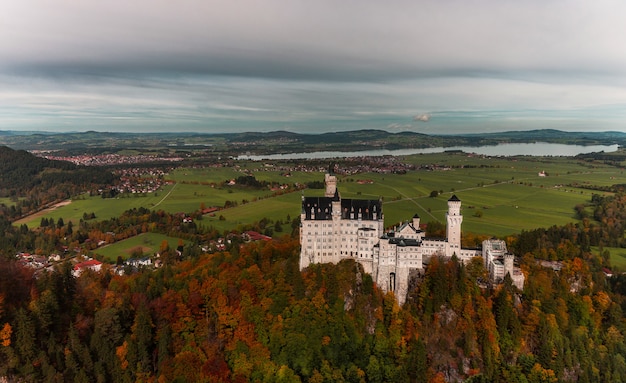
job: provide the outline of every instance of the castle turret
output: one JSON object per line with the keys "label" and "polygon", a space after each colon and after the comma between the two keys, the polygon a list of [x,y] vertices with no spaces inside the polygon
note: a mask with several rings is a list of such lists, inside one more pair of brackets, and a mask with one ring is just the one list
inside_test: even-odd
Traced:
{"label": "castle turret", "polygon": [[506,277],[506,274],[510,274],[511,278],[514,276],[514,255],[510,253],[506,253],[504,256],[504,274]]}
{"label": "castle turret", "polygon": [[325,192],[325,196],[331,198],[335,197],[335,195],[337,192],[337,178],[335,175],[327,173],[325,176],[325,185],[326,187]]}
{"label": "castle turret", "polygon": [[461,248],[461,226],[463,219],[460,209],[461,207],[461,200],[454,194],[448,201],[448,211],[446,215],[447,222],[446,233],[450,254],[455,253],[458,255]]}
{"label": "castle turret", "polygon": [[418,214],[416,212],[412,218],[412,223],[413,227],[417,230],[419,230],[420,220],[420,218]]}

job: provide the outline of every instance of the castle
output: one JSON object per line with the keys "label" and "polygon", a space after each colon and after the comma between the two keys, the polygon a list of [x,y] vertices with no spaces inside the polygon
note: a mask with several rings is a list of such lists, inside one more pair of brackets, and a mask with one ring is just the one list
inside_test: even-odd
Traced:
{"label": "castle", "polygon": [[[337,177],[330,172],[325,175],[325,197],[302,197],[300,240],[301,244],[300,266],[301,270],[313,263],[337,263],[344,259],[353,259],[362,265],[365,272],[371,274],[374,281],[384,291],[394,291],[400,305],[404,303],[408,289],[409,276],[411,272],[423,270],[424,264],[433,256],[451,257],[455,254],[460,261],[466,262],[476,256],[484,256],[485,266],[495,282],[501,281],[507,273],[518,278],[516,285],[523,284],[523,274],[513,269],[513,256],[506,251],[506,246],[503,241],[491,240],[483,242],[483,251],[476,249],[465,249],[461,247],[461,226],[463,219],[461,212],[461,201],[454,194],[448,201],[448,210],[446,216],[446,238],[428,238],[420,228],[420,219],[417,214],[413,216],[412,220],[389,232],[384,232],[384,219],[381,200],[353,199],[342,199],[337,188]],[[491,274],[492,268],[496,274]]]}

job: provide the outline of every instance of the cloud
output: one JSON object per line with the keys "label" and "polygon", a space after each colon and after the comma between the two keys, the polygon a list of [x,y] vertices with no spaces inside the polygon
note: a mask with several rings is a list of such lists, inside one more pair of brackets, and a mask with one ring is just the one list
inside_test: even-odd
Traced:
{"label": "cloud", "polygon": [[431,119],[431,115],[429,114],[420,114],[413,117],[413,119],[414,121],[427,122]]}

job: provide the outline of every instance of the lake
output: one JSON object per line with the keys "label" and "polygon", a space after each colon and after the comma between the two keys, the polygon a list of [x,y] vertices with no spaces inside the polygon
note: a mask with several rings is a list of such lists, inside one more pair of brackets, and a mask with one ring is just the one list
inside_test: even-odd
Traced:
{"label": "lake", "polygon": [[244,160],[276,160],[299,159],[318,159],[374,156],[400,156],[418,154],[439,153],[447,151],[462,151],[468,153],[473,153],[491,156],[515,156],[519,155],[536,156],[573,156],[584,153],[599,152],[613,152],[618,150],[619,145],[591,145],[587,146],[537,142],[533,143],[510,143],[486,146],[470,147],[472,146],[459,146],[413,149],[406,149],[388,150],[382,149],[351,152],[330,151],[326,151],[302,153],[294,153],[263,155],[240,155],[235,159]]}

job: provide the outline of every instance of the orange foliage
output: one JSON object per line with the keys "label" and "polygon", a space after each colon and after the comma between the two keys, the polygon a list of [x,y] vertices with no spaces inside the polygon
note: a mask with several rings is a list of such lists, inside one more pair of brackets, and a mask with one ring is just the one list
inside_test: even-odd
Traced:
{"label": "orange foliage", "polygon": [[116,348],[116,355],[118,358],[120,362],[121,367],[124,371],[128,366],[128,362],[126,358],[127,357],[128,349],[128,344],[125,340],[124,343],[120,346]]}
{"label": "orange foliage", "polygon": [[603,291],[599,291],[594,297],[594,300],[596,304],[596,306],[600,312],[605,312],[610,306],[612,302],[611,299],[608,294]]}
{"label": "orange foliage", "polygon": [[329,344],[330,344],[331,340],[331,338],[330,337],[326,335],[327,336],[323,336],[322,341],[322,345],[325,346]]}
{"label": "orange foliage", "polygon": [[0,331],[0,341],[2,345],[2,346],[7,347],[11,345],[11,342],[12,328],[9,323],[6,323]]}
{"label": "orange foliage", "polygon": [[446,383],[446,381],[443,373],[442,372],[438,372],[429,379],[429,383]]}

